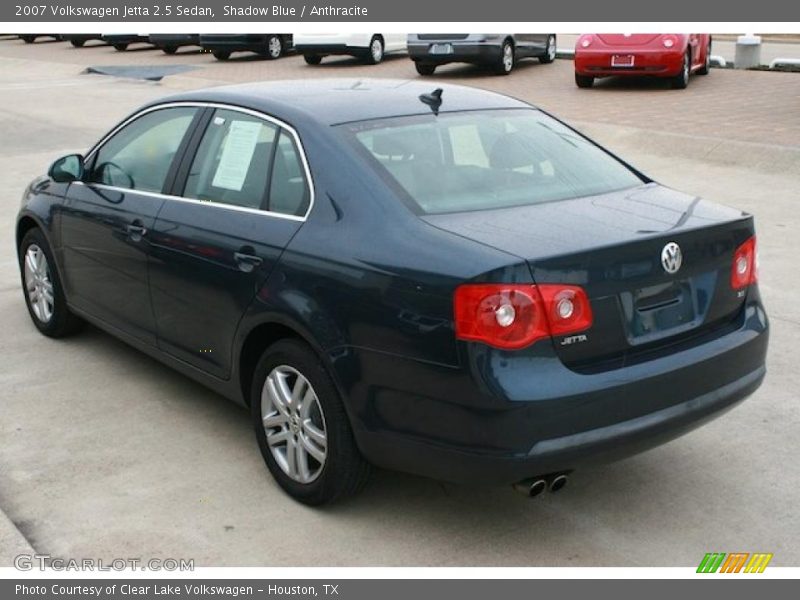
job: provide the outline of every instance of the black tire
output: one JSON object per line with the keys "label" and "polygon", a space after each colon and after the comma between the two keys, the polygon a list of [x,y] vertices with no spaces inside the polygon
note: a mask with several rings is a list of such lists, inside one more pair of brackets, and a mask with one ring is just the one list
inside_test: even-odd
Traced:
{"label": "black tire", "polygon": [[36,38],[36,36],[32,35],[21,35],[20,38],[21,39],[27,44],[31,44],[35,42]]}
{"label": "black tire", "polygon": [[71,45],[76,48],[82,48],[85,44],[86,40],[72,39],[74,40],[70,40]]}
{"label": "black tire", "polygon": [[[494,68],[495,74],[502,75],[507,75],[511,73],[515,65],[515,55],[513,43],[507,39],[502,44],[500,56]],[[507,61],[508,57],[510,57],[510,61]]]}
{"label": "black tire", "polygon": [[673,89],[685,89],[688,85],[690,76],[691,56],[688,50],[684,56],[684,62],[680,73],[671,79],[671,85]]}
{"label": "black tire", "polygon": [[[264,352],[255,369],[251,393],[251,413],[258,443],[267,466],[274,478],[286,493],[298,501],[311,506],[327,504],[355,494],[366,484],[370,471],[370,466],[361,455],[356,445],[345,408],[334,382],[316,354],[307,344],[295,339],[284,339],[273,344]],[[262,419],[262,392],[268,375],[277,367],[288,366],[304,376],[316,394],[324,421],[327,452],[321,471],[310,483],[301,483],[291,478],[277,462],[270,449]]]}
{"label": "black tire", "polygon": [[539,57],[540,63],[547,64],[554,62],[556,55],[557,45],[556,47],[557,39],[555,34],[550,34],[548,37],[547,43],[544,55]]}
{"label": "black tire", "polygon": [[[19,263],[21,280],[26,306],[34,324],[41,333],[49,337],[56,338],[64,337],[78,331],[84,323],[82,319],[73,314],[69,309],[64,295],[63,288],[54,258],[48,242],[41,230],[36,227],[28,231],[23,238],[19,248]],[[26,255],[29,248],[34,245],[41,249],[47,261],[50,282],[52,286],[53,298],[53,308],[52,315],[48,321],[44,322],[35,314],[28,292],[25,277],[25,265]]]}
{"label": "black tire", "polygon": [[303,55],[305,62],[309,65],[319,65],[322,61],[323,56],[312,54],[305,54]]}
{"label": "black tire", "polygon": [[418,74],[424,76],[428,76],[433,75],[436,69],[436,65],[423,63],[421,62],[415,61],[415,67]]}
{"label": "black tire", "polygon": [[263,54],[267,59],[273,60],[281,57],[284,52],[284,46],[283,41],[280,35],[272,35],[268,36],[265,50]]}
{"label": "black tire", "polygon": [[594,77],[590,76],[581,75],[575,72],[575,81],[576,85],[580,88],[592,88],[594,81]]}
{"label": "black tire", "polygon": [[364,56],[365,63],[371,65],[379,64],[383,60],[385,51],[385,46],[382,36],[375,35],[371,38],[369,46]]}
{"label": "black tire", "polygon": [[709,43],[706,53],[705,61],[702,67],[695,72],[699,75],[708,75],[710,72],[711,60],[710,62],[711,54],[711,44]]}
{"label": "black tire", "polygon": [[218,50],[214,50],[216,51],[212,51],[212,53],[215,58],[216,59],[220,61],[225,61],[229,59],[231,55],[231,51]]}
{"label": "black tire", "polygon": [[169,55],[173,55],[178,51],[178,47],[176,46],[166,46],[161,48],[161,49],[165,54]]}
{"label": "black tire", "polygon": [[128,43],[118,43],[113,45],[114,49],[117,51],[122,52],[126,51],[129,45]]}

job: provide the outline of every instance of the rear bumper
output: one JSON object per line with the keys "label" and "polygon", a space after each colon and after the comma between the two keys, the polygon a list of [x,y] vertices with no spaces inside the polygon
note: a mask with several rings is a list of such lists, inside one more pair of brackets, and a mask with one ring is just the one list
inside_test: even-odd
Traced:
{"label": "rear bumper", "polygon": [[441,43],[452,45],[453,52],[449,54],[431,54],[431,47],[436,43],[426,42],[408,42],[408,49],[409,55],[412,60],[428,64],[440,65],[455,62],[463,62],[477,64],[493,63],[500,60],[502,53],[502,44],[500,43],[470,41],[466,42],[452,41],[447,40]]}
{"label": "rear bumper", "polygon": [[[424,372],[437,369],[429,366],[394,368],[398,376],[411,384],[385,380],[369,389],[367,398],[356,397],[354,428],[359,446],[366,457],[376,465],[453,482],[475,484],[506,484],[530,477],[620,459],[665,443],[719,416],[755,391],[764,379],[768,333],[767,317],[759,304],[746,306],[741,327],[730,334],[659,359],[593,375],[582,375],[569,370],[543,348],[518,365],[511,365],[507,356],[491,356],[493,350],[474,358],[473,365],[482,381],[474,393],[454,374]],[[423,389],[438,379],[439,397],[421,396]],[[363,365],[366,374],[388,365]],[[408,390],[414,383],[420,392]]]}
{"label": "rear bumper", "polygon": [[[610,76],[650,76],[671,77],[679,74],[683,65],[683,53],[679,51],[644,51],[633,48],[629,53],[622,50],[613,52],[604,49],[596,50],[586,50],[580,49],[576,51],[574,60],[575,72],[580,75],[597,77]],[[612,67],[612,57],[618,54],[632,54],[634,58],[634,67]]]}

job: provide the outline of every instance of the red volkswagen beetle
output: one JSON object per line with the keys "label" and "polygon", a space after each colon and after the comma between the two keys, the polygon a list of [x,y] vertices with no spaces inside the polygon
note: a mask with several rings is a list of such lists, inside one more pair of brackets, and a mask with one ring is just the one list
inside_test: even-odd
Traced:
{"label": "red volkswagen beetle", "polygon": [[591,87],[595,78],[611,76],[652,76],[669,78],[674,88],[682,89],[686,87],[691,73],[705,75],[709,73],[711,46],[711,36],[707,34],[581,34],[576,43],[574,63],[576,84],[582,88]]}

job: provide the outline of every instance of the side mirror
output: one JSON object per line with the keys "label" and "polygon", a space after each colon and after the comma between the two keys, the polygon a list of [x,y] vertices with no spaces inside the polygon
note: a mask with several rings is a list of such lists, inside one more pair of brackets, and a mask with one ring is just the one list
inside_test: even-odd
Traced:
{"label": "side mirror", "polygon": [[58,159],[52,164],[48,172],[49,177],[55,182],[66,183],[81,180],[84,174],[84,166],[83,157],[78,154],[71,154]]}

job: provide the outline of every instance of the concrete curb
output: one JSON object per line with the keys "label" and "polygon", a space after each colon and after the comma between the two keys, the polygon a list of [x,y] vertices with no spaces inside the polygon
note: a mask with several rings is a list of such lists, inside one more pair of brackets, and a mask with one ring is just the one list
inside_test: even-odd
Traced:
{"label": "concrete curb", "polygon": [[2,510],[0,510],[0,567],[14,567],[14,557],[20,554],[34,554],[35,550],[14,524]]}
{"label": "concrete curb", "polygon": [[632,148],[641,153],[669,158],[692,158],[721,165],[738,167],[748,170],[788,175],[793,174],[800,175],[800,146],[783,146],[694,135],[654,131],[630,127],[592,122],[570,121],[570,124],[611,149],[624,148],[624,155],[630,157]]}

